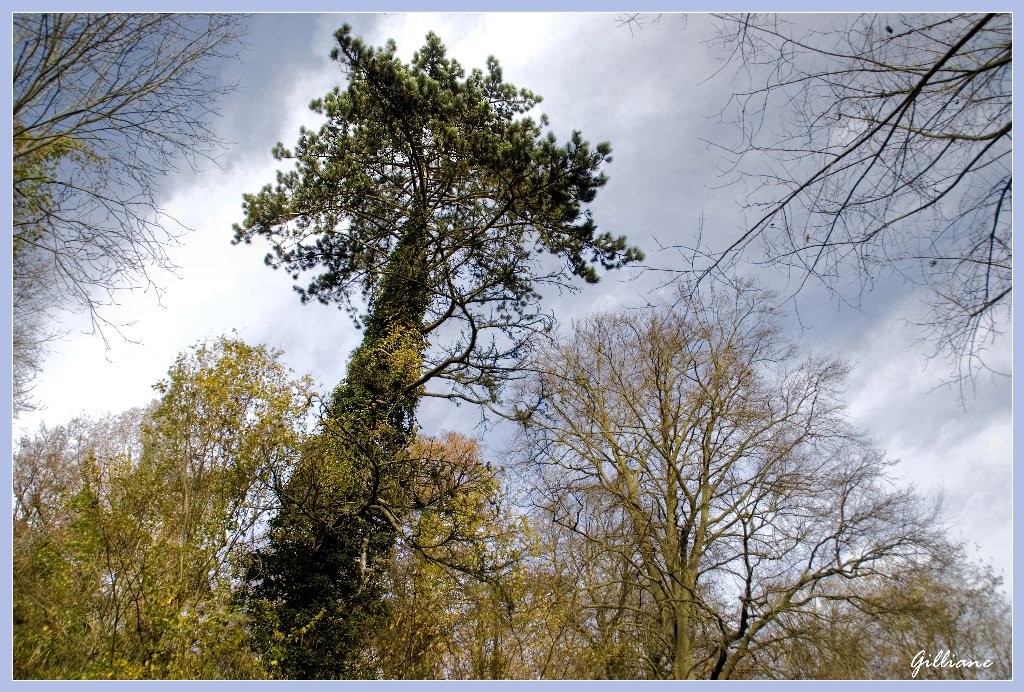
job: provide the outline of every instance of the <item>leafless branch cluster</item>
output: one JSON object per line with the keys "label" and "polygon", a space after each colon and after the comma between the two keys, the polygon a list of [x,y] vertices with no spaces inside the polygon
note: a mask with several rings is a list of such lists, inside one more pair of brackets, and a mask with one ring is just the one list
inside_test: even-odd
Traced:
{"label": "leafless branch cluster", "polygon": [[152,268],[174,270],[166,251],[184,230],[160,208],[157,197],[159,181],[183,161],[193,169],[210,160],[224,143],[208,124],[221,98],[233,88],[222,83],[214,69],[220,60],[234,56],[247,21],[243,15],[129,14],[15,14],[13,66],[14,325],[17,382],[24,392],[38,367],[38,346],[54,336],[49,326],[59,309],[86,311],[96,332],[118,327],[99,311],[116,302],[117,291],[139,287],[160,291],[149,275]]}
{"label": "leafless branch cluster", "polygon": [[[652,14],[637,12],[631,12],[629,13],[622,13],[617,16],[616,20],[619,26],[627,28],[632,36],[648,27],[659,23],[663,17],[662,13]],[[677,16],[682,18],[684,28],[688,15],[682,14]]]}
{"label": "leafless branch cluster", "polygon": [[880,277],[895,275],[930,289],[927,314],[920,325],[936,356],[950,358],[958,380],[970,379],[986,366],[986,349],[1008,323],[1011,293],[1012,131],[1012,40],[1010,15],[874,15],[783,18],[750,14],[719,16],[712,47],[726,51],[718,76],[733,78],[734,94],[720,115],[740,136],[735,144],[710,143],[730,159],[725,183],[745,189],[744,205],[749,214],[747,227],[701,271],[703,279],[737,256],[784,270],[790,278],[793,295],[809,283],[822,284],[853,304]]}

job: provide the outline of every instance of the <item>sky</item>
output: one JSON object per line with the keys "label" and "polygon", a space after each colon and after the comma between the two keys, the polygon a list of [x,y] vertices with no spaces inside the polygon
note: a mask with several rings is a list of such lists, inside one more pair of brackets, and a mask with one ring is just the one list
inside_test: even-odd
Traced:
{"label": "sky", "polygon": [[[121,411],[153,400],[153,387],[180,353],[196,343],[233,333],[250,343],[264,343],[284,350],[283,360],[297,372],[310,372],[327,392],[344,376],[347,359],[361,337],[343,311],[320,305],[301,305],[287,275],[263,265],[267,245],[231,246],[232,224],[242,220],[241,197],[271,181],[279,164],[269,154],[275,143],[294,144],[300,126],[317,127],[320,121],[307,105],[344,79],[329,57],[334,31],[347,21],[372,46],[394,37],[406,61],[432,29],[465,68],[482,67],[491,53],[501,61],[506,80],[544,96],[541,106],[560,140],[579,129],[590,142],[611,141],[614,161],[606,168],[610,180],[591,207],[600,229],[625,235],[647,253],[646,265],[667,270],[681,267],[680,254],[664,247],[693,242],[699,228],[708,241],[719,245],[742,229],[737,189],[721,185],[722,156],[703,142],[731,134],[714,117],[730,94],[728,80],[708,79],[718,63],[704,44],[706,17],[667,15],[632,33],[615,14],[525,14],[392,13],[343,15],[257,15],[241,61],[224,65],[226,77],[239,81],[239,90],[224,101],[216,129],[233,145],[221,155],[220,168],[172,173],[163,184],[162,207],[191,230],[169,254],[179,268],[176,276],[154,276],[165,289],[158,303],[153,293],[126,293],[119,306],[103,314],[122,325],[130,342],[113,336],[108,343],[80,331],[85,325],[72,314],[65,318],[66,338],[54,344],[34,393],[45,408],[14,421],[14,437],[79,416]],[[788,312],[786,331],[804,350],[838,354],[853,365],[847,394],[852,418],[898,461],[894,476],[930,496],[942,496],[951,536],[977,546],[977,557],[996,566],[1012,581],[1012,428],[1010,379],[983,376],[963,401],[957,389],[941,386],[950,373],[945,363],[929,360],[913,326],[920,297],[902,283],[882,281],[855,311],[814,290],[801,295],[799,322]],[[544,301],[563,326],[596,311],[635,307],[670,294],[669,272],[616,272],[574,294],[544,294]],[[508,430],[474,428],[478,415],[437,402],[421,409],[422,427],[432,435],[448,429],[483,435],[489,455],[501,456]],[[993,348],[993,359],[1009,368],[1011,339],[1005,337]],[[769,285],[779,279],[767,274],[755,277]]]}

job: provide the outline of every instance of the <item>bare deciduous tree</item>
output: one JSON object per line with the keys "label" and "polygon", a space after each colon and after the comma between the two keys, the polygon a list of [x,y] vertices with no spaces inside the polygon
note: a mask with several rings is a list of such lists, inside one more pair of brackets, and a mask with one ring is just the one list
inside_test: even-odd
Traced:
{"label": "bare deciduous tree", "polygon": [[222,83],[213,69],[217,61],[235,55],[248,19],[239,15],[135,14],[15,14],[13,64],[13,267],[15,412],[32,405],[27,394],[40,365],[42,346],[55,336],[51,322],[61,308],[87,311],[95,331],[115,326],[99,310],[114,303],[116,291],[141,286],[158,290],[149,275],[150,268],[174,269],[165,251],[183,231],[157,205],[157,183],[183,160],[194,169],[225,144],[208,125],[220,99],[233,88]]}
{"label": "bare deciduous tree", "polygon": [[789,275],[794,295],[810,282],[824,285],[852,304],[880,277],[897,275],[911,284],[927,286],[926,311],[919,324],[934,356],[950,358],[957,381],[966,382],[991,365],[985,357],[993,339],[1008,326],[1011,292],[1012,35],[1010,14],[841,15],[788,17],[743,14],[719,16],[711,48],[725,50],[720,72],[733,79],[733,96],[720,115],[739,135],[734,144],[714,143],[730,160],[725,183],[746,191],[747,226],[725,249],[711,248],[710,263],[699,270],[703,279],[739,256],[781,269]]}
{"label": "bare deciduous tree", "polygon": [[682,300],[677,308],[650,313],[601,315],[575,326],[575,333],[548,352],[524,396],[537,402],[525,420],[526,459],[537,469],[542,509],[569,537],[567,549],[597,553],[601,574],[584,587],[593,625],[606,630],[597,638],[620,643],[646,676],[674,678],[724,678],[773,676],[770,658],[786,635],[781,621],[835,599],[853,599],[860,582],[920,563],[938,546],[936,511],[910,492],[889,484],[885,457],[847,422],[841,393],[847,370],[841,362],[818,356],[802,357],[783,341],[773,323],[770,295],[742,288],[732,294]]}

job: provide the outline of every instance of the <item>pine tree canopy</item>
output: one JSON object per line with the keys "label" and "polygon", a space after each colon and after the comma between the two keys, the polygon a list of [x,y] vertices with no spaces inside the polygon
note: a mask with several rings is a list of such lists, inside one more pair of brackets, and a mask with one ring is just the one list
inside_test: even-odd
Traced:
{"label": "pine tree canopy", "polygon": [[[312,272],[308,285],[295,287],[304,302],[314,300],[346,308],[355,317],[364,307],[372,317],[356,318],[370,331],[384,337],[395,321],[415,324],[423,338],[447,324],[444,341],[424,355],[422,383],[439,375],[465,388],[482,387],[492,393],[506,359],[520,356],[526,336],[545,328],[547,320],[538,307],[539,285],[567,286],[572,274],[592,283],[599,280],[598,267],[613,270],[643,257],[621,237],[599,232],[587,206],[607,180],[600,168],[610,160],[611,147],[605,142],[593,147],[576,131],[561,145],[552,133],[544,134],[546,115],[536,121],[527,115],[541,100],[539,96],[505,82],[498,61],[489,57],[486,70],[465,71],[432,32],[408,65],[398,58],[393,40],[382,48],[368,47],[345,26],[336,33],[338,45],[331,54],[346,74],[349,83],[312,102],[311,108],[327,118],[318,132],[303,129],[293,150],[279,144],[273,153],[280,160],[294,160],[294,170],[278,173],[276,183],[244,198],[245,221],[235,227],[235,243],[263,236],[273,245],[265,262],[289,272],[294,279]],[[405,295],[396,308],[389,282]],[[558,264],[544,257],[549,254],[562,259]]]}

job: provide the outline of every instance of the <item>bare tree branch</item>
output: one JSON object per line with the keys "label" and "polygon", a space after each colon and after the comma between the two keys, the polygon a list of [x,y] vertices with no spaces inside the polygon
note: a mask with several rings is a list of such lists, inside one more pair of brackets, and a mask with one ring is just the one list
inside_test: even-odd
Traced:
{"label": "bare tree branch", "polygon": [[734,66],[734,95],[719,117],[735,128],[740,140],[734,145],[708,142],[729,157],[724,184],[747,187],[744,207],[753,214],[747,227],[723,249],[712,250],[707,264],[695,268],[698,284],[723,271],[736,258],[779,269],[793,280],[792,297],[813,281],[853,304],[877,277],[893,276],[930,289],[926,315],[919,325],[934,357],[947,358],[960,384],[992,366],[986,359],[987,348],[1008,324],[1012,285],[1011,260],[1012,35],[1009,14],[921,15],[833,15],[824,20],[754,15],[720,15],[711,48],[724,50],[723,67]]}
{"label": "bare tree branch", "polygon": [[106,330],[121,331],[101,310],[117,303],[117,293],[140,287],[162,292],[150,276],[151,269],[175,270],[166,252],[186,229],[158,207],[158,183],[183,161],[194,170],[214,157],[226,143],[209,127],[221,98],[234,88],[222,83],[214,69],[218,62],[235,56],[248,19],[241,15],[126,14],[14,14],[13,128],[14,204],[13,246],[16,412],[32,405],[26,394],[41,364],[41,347],[59,334],[50,326],[62,310],[88,313],[93,330],[106,340]]}

